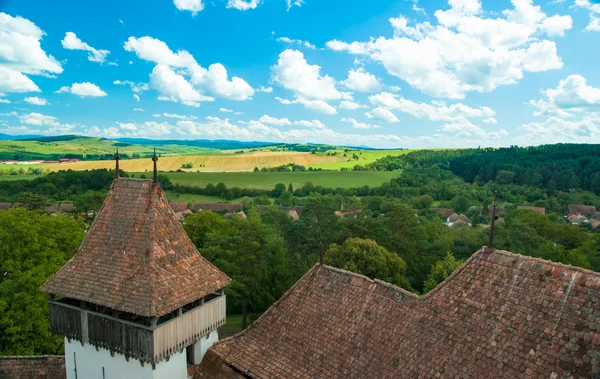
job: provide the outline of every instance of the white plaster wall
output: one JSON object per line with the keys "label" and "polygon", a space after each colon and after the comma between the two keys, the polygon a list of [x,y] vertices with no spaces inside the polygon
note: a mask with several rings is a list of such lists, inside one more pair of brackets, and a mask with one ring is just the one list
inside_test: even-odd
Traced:
{"label": "white plaster wall", "polygon": [[201,338],[195,345],[194,350],[194,363],[197,364],[201,363],[202,360],[207,351],[214,343],[218,341],[218,334],[217,330],[214,330],[206,336]]}
{"label": "white plaster wall", "polygon": [[144,364],[143,368],[139,360],[131,358],[127,361],[123,355],[117,353],[112,357],[109,350],[101,348],[97,351],[95,347],[89,344],[82,346],[80,342],[73,340],[70,343],[65,337],[65,356],[67,375],[67,379],[75,379],[75,359],[77,370],[77,379],[187,379],[187,367],[185,350],[170,357],[169,361],[162,361],[157,364],[154,370],[150,364]]}

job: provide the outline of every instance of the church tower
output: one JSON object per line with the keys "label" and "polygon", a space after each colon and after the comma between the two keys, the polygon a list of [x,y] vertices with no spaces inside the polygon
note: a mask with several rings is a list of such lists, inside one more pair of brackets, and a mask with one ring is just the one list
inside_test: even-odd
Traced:
{"label": "church tower", "polygon": [[118,172],[101,209],[79,249],[70,261],[42,286],[41,291],[51,294],[50,306],[50,319],[52,330],[65,336],[65,358],[68,379],[96,378],[101,379],[123,378],[142,379],[186,379],[188,364],[198,364],[209,346],[218,339],[217,328],[225,324],[225,297],[223,289],[231,279],[200,255],[184,231],[168,204],[164,193],[158,184],[155,152],[154,159],[154,180],[119,178]]}

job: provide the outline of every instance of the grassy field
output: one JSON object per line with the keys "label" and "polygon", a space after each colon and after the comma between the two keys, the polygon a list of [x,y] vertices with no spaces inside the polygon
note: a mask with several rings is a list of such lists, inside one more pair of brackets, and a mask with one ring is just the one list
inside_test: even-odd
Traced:
{"label": "grassy field", "polygon": [[307,182],[311,182],[315,185],[319,185],[332,188],[349,188],[358,187],[366,185],[373,186],[378,186],[401,174],[397,172],[373,171],[313,171],[311,172],[253,172],[247,173],[243,172],[227,173],[166,173],[172,182],[203,187],[209,183],[216,184],[222,182],[229,187],[272,189],[277,183],[291,184],[296,188],[303,185]]}
{"label": "grassy field", "polygon": [[[350,151],[346,153],[347,157],[344,157],[342,152],[342,160],[335,162],[329,162],[313,164],[311,167],[316,168],[320,168],[328,170],[338,170],[342,168],[351,168],[357,165],[366,165],[386,156],[396,156],[405,154],[415,150],[362,150],[358,151]],[[352,159],[352,154],[356,154],[359,158],[358,160]]]}
{"label": "grassy field", "polygon": [[[188,156],[166,156],[160,157],[158,163],[159,171],[174,171],[180,169],[183,164],[192,162],[192,169],[184,170],[191,172],[250,172],[256,167],[275,167],[291,163],[307,166],[311,166],[316,164],[340,162],[344,159],[339,156],[330,156],[299,152],[256,152],[241,154],[219,154]],[[40,167],[47,171],[72,170],[85,170],[105,168],[114,169],[115,163],[111,160],[102,160],[100,161],[83,161],[72,163],[35,165],[32,167]],[[149,158],[133,159],[121,160],[120,165],[121,169],[130,172],[139,172],[152,171],[153,163]],[[18,166],[27,169],[27,165]]]}
{"label": "grassy field", "polygon": [[221,339],[231,336],[238,333],[242,330],[242,315],[228,315],[226,318],[226,324],[218,329],[219,337]]}
{"label": "grassy field", "polygon": [[[131,156],[135,153],[139,154],[143,156],[151,154],[154,148],[150,146],[121,143],[115,141],[98,138],[87,137],[79,138],[71,138],[67,136],[63,140],[55,141],[42,141],[0,140],[0,159],[5,160],[11,160],[15,159],[24,160],[36,158],[41,159],[47,158],[50,160],[56,157],[63,157],[69,154],[80,155],[95,155],[114,154],[116,147],[119,146],[120,153]],[[162,155],[180,155],[221,154],[220,150],[199,147],[178,145],[162,145],[157,147],[157,152]]]}

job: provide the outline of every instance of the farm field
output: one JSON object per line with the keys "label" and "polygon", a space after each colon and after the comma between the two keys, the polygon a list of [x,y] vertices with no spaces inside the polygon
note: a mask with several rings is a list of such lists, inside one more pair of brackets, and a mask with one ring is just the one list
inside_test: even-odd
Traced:
{"label": "farm field", "polygon": [[[113,154],[118,145],[121,154],[131,156],[134,154],[138,154],[142,156],[149,155],[153,152],[153,147],[145,145],[129,144],[107,139],[87,137],[66,136],[62,136],[55,139],[50,138],[37,140],[0,140],[0,160],[12,160],[43,159],[50,160],[69,155],[87,156]],[[156,147],[159,154],[164,155],[184,155],[217,154],[221,154],[221,150],[200,147],[180,145],[160,145]]]}
{"label": "farm field", "polygon": [[[335,162],[318,163],[310,166],[314,168],[320,168],[326,170],[338,170],[342,168],[352,168],[356,165],[365,165],[374,162],[378,159],[388,156],[396,156],[406,154],[415,150],[359,150],[357,151],[350,151],[347,153],[347,157],[343,157],[344,160]],[[360,158],[358,160],[350,159],[354,153]]]}
{"label": "farm field", "polygon": [[[192,168],[185,170],[193,172],[199,171],[206,172],[250,172],[256,167],[275,167],[291,163],[307,166],[312,166],[318,164],[340,162],[344,159],[340,156],[329,156],[304,152],[252,152],[251,153],[224,155],[226,154],[218,154],[187,156],[167,156],[159,157],[158,166],[160,172],[179,170],[183,164],[192,163]],[[47,171],[72,170],[76,171],[106,168],[113,169],[116,163],[112,160],[101,160],[99,161],[83,161],[72,163],[35,165],[32,167],[40,167]],[[141,159],[129,159],[120,161],[120,168],[129,172],[151,172],[153,168],[153,162],[147,158]],[[19,166],[27,169],[27,165]]]}
{"label": "farm field", "polygon": [[221,173],[165,173],[171,180],[174,183],[204,187],[206,184],[211,183],[215,185],[221,182],[230,187],[266,189],[272,189],[277,183],[292,184],[296,189],[308,182],[330,188],[353,188],[366,185],[371,186],[378,186],[400,175],[400,172],[374,171],[313,171],[311,172],[243,172]]}

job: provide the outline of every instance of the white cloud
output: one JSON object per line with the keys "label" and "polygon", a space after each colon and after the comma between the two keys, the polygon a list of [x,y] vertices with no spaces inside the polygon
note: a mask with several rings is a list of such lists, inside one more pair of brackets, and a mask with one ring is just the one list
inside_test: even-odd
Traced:
{"label": "white cloud", "polygon": [[593,3],[589,0],[575,0],[575,5],[582,8],[587,9],[589,12],[590,20],[589,24],[585,28],[586,31],[596,31],[596,32],[600,31],[600,3],[595,2]]}
{"label": "white cloud", "polygon": [[489,118],[484,119],[481,121],[487,124],[497,124],[498,122],[494,117],[491,117]]}
{"label": "white cloud", "polygon": [[546,144],[563,143],[566,141],[573,143],[600,143],[600,116],[595,112],[590,114],[586,114],[579,120],[566,120],[559,117],[552,116],[542,122],[535,122],[522,125],[522,129],[528,133],[521,137],[521,144]]}
{"label": "white cloud", "polygon": [[134,93],[133,95],[134,101],[135,99],[137,103],[138,102],[140,101],[140,97],[139,95]]}
{"label": "white cloud", "polygon": [[194,120],[198,118],[196,116],[188,115],[190,116],[175,114],[167,113],[163,113],[162,116],[169,118],[173,118],[183,120]]}
{"label": "white cloud", "polygon": [[546,71],[562,67],[562,61],[557,54],[555,42],[544,40],[543,36],[560,36],[571,27],[572,22],[569,16],[559,16],[547,17],[538,6],[533,6],[531,0],[513,0],[513,9],[502,12],[504,17],[492,18],[486,17],[478,0],[450,0],[450,9],[435,11],[436,25],[425,22],[410,26],[407,18],[402,16],[389,19],[395,33],[392,38],[381,37],[365,42],[346,42],[333,40],[326,43],[327,48],[337,51],[346,51],[355,55],[363,55],[383,64],[388,73],[405,81],[420,91],[432,96],[459,99],[464,98],[468,92],[489,92],[500,86],[513,84],[519,81],[526,71]]}
{"label": "white cloud", "polygon": [[289,119],[285,118],[280,118],[280,119],[269,116],[265,114],[258,120],[262,123],[279,126],[287,126],[291,125],[291,123]]}
{"label": "white cloud", "polygon": [[299,97],[293,100],[283,99],[279,97],[275,97],[279,102],[286,105],[295,104],[302,104],[306,108],[320,113],[327,114],[337,114],[337,110],[332,106],[326,102],[322,100],[309,100]]}
{"label": "white cloud", "polygon": [[478,137],[484,141],[491,140],[498,140],[504,137],[508,136],[508,132],[502,129],[502,130],[490,132],[487,132],[482,128],[476,125],[465,119],[457,121],[448,123],[443,125],[440,129],[441,131],[453,134],[455,138],[456,137],[468,138],[469,137]]}
{"label": "white cloud", "polygon": [[71,93],[77,95],[81,97],[102,97],[108,95],[96,85],[92,83],[88,82],[84,82],[82,83],[73,83],[71,87],[67,86],[62,87],[55,93]]}
{"label": "white cloud", "polygon": [[260,0],[228,0],[227,7],[228,8],[234,8],[238,10],[244,11],[257,8],[260,3]]}
{"label": "white cloud", "polygon": [[68,133],[72,131],[76,126],[71,124],[66,124],[60,123],[56,117],[46,115],[35,112],[32,113],[20,115],[18,120],[23,124],[38,126],[43,126],[47,128],[44,131],[45,134],[53,134]]}
{"label": "white cloud", "polygon": [[387,123],[392,123],[399,122],[398,118],[392,113],[389,109],[381,107],[377,107],[370,112],[365,112],[365,116],[369,118],[376,119],[383,121]]}
{"label": "white cloud", "polygon": [[600,88],[589,86],[585,78],[579,75],[571,75],[560,81],[556,88],[551,88],[541,91],[545,98],[537,100],[532,100],[528,103],[536,109],[533,115],[556,115],[562,117],[573,117],[575,113],[587,111],[595,109],[600,109]]}
{"label": "white cloud", "polygon": [[25,75],[18,71],[13,70],[5,68],[0,65],[0,91],[5,92],[41,92],[38,86],[29,78]]}
{"label": "white cloud", "polygon": [[304,57],[303,52],[288,49],[280,54],[277,64],[271,67],[273,80],[287,89],[293,91],[296,96],[306,99],[333,100],[338,100],[342,98],[342,93],[335,88],[335,83],[334,79],[326,75],[322,77],[319,65],[309,65]]}
{"label": "white cloud", "polygon": [[280,37],[276,39],[276,41],[285,43],[290,44],[296,44],[301,45],[307,48],[314,50],[316,49],[316,46],[307,41],[302,40],[298,39],[291,39],[287,37]]}
{"label": "white cloud", "polygon": [[66,32],[65,38],[61,41],[63,48],[70,50],[80,50],[88,52],[88,60],[93,62],[104,63],[108,54],[110,54],[110,50],[99,50],[94,48],[77,37],[75,33],[71,32]]}
{"label": "white cloud", "polygon": [[133,108],[133,112],[134,111],[144,112],[145,110],[142,108]]}
{"label": "white cloud", "polygon": [[173,0],[174,4],[178,10],[186,11],[190,11],[194,17],[196,14],[204,9],[204,5],[202,1],[203,0]]}
{"label": "white cloud", "polygon": [[362,68],[355,70],[353,69],[349,70],[348,78],[340,83],[352,90],[362,92],[373,92],[377,91],[381,89],[382,85],[379,80],[376,76],[366,71]]}
{"label": "white cloud", "polygon": [[418,118],[424,118],[434,121],[449,121],[472,117],[489,118],[495,116],[495,112],[491,108],[487,107],[472,108],[466,105],[459,103],[453,104],[449,106],[442,102],[436,102],[431,104],[423,103],[417,103],[394,94],[387,92],[383,92],[369,97],[370,102],[375,106],[402,111]]}
{"label": "white cloud", "polygon": [[46,99],[38,97],[27,97],[23,99],[26,102],[33,105],[41,105],[39,106],[47,105],[48,103]]}
{"label": "white cloud", "polygon": [[343,122],[350,123],[354,128],[363,129],[368,129],[379,128],[379,126],[377,125],[364,123],[358,121],[353,118],[342,118],[341,121]]}
{"label": "white cloud", "polygon": [[9,100],[4,98],[5,96],[5,94],[4,93],[0,93],[0,103],[6,104],[10,104],[12,102]]}
{"label": "white cloud", "polygon": [[293,125],[301,126],[309,128],[313,128],[322,129],[326,128],[326,127],[321,121],[317,120],[299,120],[293,122]]}
{"label": "white cloud", "polygon": [[235,111],[225,108],[221,107],[220,109],[219,107],[219,111],[225,113],[232,113]]}
{"label": "white cloud", "polygon": [[366,108],[366,106],[360,104],[352,101],[342,100],[339,105],[339,108],[343,109],[352,110],[358,109],[361,108]]}
{"label": "white cloud", "polygon": [[256,91],[256,92],[260,92],[271,93],[273,92],[273,88],[272,87],[268,87],[260,86]]}
{"label": "white cloud", "polygon": [[149,90],[149,85],[146,83],[135,83],[131,81],[127,80],[123,81],[119,80],[115,80],[114,82],[113,80],[113,84],[118,85],[129,85],[132,91],[136,93],[141,93],[141,92]]}
{"label": "white cloud", "polygon": [[[224,66],[219,63],[211,64],[208,69],[199,65],[191,54],[184,50],[179,50],[176,54],[162,41],[146,36],[140,38],[130,37],[124,46],[125,50],[133,52],[141,59],[157,63],[151,75],[151,83],[155,89],[161,92],[161,98],[183,103],[187,105],[198,106],[198,101],[210,101],[214,100],[213,96],[234,100],[250,100],[255,91],[247,82],[240,78],[233,76],[230,80]],[[169,79],[169,85],[165,85],[164,80]],[[183,93],[176,93],[179,89]]]}
{"label": "white cloud", "polygon": [[0,12],[0,92],[40,92],[38,86],[25,74],[50,76],[62,73],[63,69],[58,61],[41,48],[41,40],[45,33],[32,22],[19,16],[13,17],[5,13]]}
{"label": "white cloud", "polygon": [[289,11],[293,6],[297,6],[300,7],[304,4],[305,0],[286,0],[287,7],[287,11]]}

